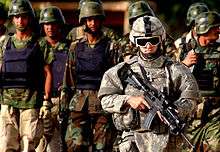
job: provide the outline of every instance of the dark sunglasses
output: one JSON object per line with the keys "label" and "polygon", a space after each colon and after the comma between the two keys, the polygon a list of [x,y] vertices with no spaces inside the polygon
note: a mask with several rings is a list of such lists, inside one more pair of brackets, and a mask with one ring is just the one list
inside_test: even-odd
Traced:
{"label": "dark sunglasses", "polygon": [[158,36],[154,36],[156,37],[139,37],[135,38],[135,41],[137,42],[135,42],[137,46],[144,47],[148,44],[146,43],[150,43],[152,45],[156,45],[160,43],[160,37]]}

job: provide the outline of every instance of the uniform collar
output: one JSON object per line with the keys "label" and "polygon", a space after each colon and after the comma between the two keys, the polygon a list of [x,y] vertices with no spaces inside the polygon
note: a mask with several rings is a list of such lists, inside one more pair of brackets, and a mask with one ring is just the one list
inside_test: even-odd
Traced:
{"label": "uniform collar", "polygon": [[148,60],[150,61],[146,60],[143,60],[139,55],[138,60],[138,61],[143,67],[150,68],[150,67],[155,68],[159,68],[163,67],[165,62],[167,58],[164,56],[162,55],[157,58],[153,60]]}

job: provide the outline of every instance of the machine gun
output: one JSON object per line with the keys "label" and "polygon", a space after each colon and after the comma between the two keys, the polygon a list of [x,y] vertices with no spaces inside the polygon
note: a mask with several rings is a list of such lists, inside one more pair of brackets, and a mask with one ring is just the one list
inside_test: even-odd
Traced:
{"label": "machine gun", "polygon": [[158,111],[159,112],[160,112],[164,121],[165,124],[168,125],[171,134],[177,135],[181,135],[188,145],[195,151],[195,146],[191,144],[191,143],[188,138],[184,135],[183,130],[185,126],[185,123],[179,118],[177,113],[174,107],[175,106],[171,104],[171,102],[167,100],[164,94],[153,87],[149,81],[150,80],[144,80],[140,78],[139,74],[138,74],[134,72],[133,71],[128,64],[125,64],[125,69],[123,77],[125,78],[125,82],[144,92],[144,97],[145,99],[148,103],[150,107],[149,111],[146,117],[145,117],[143,126],[146,128],[143,128],[149,130],[152,122]]}

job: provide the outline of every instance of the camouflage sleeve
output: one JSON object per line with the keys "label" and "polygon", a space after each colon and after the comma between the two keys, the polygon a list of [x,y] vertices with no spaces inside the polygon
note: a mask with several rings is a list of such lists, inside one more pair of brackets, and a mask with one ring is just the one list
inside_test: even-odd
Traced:
{"label": "camouflage sleeve", "polygon": [[124,105],[129,95],[124,95],[123,92],[123,87],[117,73],[118,69],[124,64],[122,63],[121,63],[110,69],[105,73],[103,77],[98,95],[98,96],[101,101],[102,108],[106,111],[112,113],[124,113],[123,105]]}
{"label": "camouflage sleeve", "polygon": [[76,87],[75,82],[76,79],[75,74],[75,67],[74,54],[71,50],[68,54],[68,58],[66,62],[63,81],[63,84],[61,92],[61,106],[62,110],[63,110],[67,109],[70,101],[75,91],[75,85]]}
{"label": "camouflage sleeve", "polygon": [[180,117],[184,118],[187,117],[191,117],[195,111],[196,109],[196,105],[199,99],[199,91],[197,83],[193,75],[188,68],[183,65],[179,63],[175,64],[172,67],[171,73],[174,85],[175,90],[177,90],[177,92],[180,92],[180,97],[173,103],[177,106],[179,113]]}
{"label": "camouflage sleeve", "polygon": [[54,56],[53,52],[46,44],[48,43],[45,43],[45,39],[43,38],[44,37],[40,38],[38,42],[39,42],[40,49],[43,53],[44,57],[44,60],[45,64],[51,64],[54,60],[55,59]]}

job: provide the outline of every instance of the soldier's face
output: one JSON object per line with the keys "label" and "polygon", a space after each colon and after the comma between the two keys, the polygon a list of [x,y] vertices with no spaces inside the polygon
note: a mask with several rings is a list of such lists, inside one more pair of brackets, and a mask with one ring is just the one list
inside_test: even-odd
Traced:
{"label": "soldier's face", "polygon": [[157,45],[153,45],[149,43],[144,47],[140,47],[140,51],[144,54],[149,55],[147,54],[152,54],[156,53],[156,52],[158,48],[158,46]]}
{"label": "soldier's face", "polygon": [[201,46],[206,46],[210,44],[211,43],[215,42],[219,37],[220,30],[219,27],[214,27],[212,28],[205,34],[199,36],[199,41]]}
{"label": "soldier's face", "polygon": [[27,29],[29,22],[29,16],[26,14],[18,14],[20,15],[13,16],[13,22],[17,30],[21,31],[25,31]]}
{"label": "soldier's face", "polygon": [[136,46],[138,46],[139,47],[141,52],[143,53],[141,54],[153,54],[157,51],[158,47],[159,44],[161,43],[160,38],[159,36],[154,36],[156,37],[137,37],[135,40]]}
{"label": "soldier's face", "polygon": [[95,32],[99,31],[99,30],[101,26],[101,20],[99,18],[95,17],[90,17],[86,18],[86,24],[90,31],[95,33]]}
{"label": "soldier's face", "polygon": [[46,36],[51,37],[53,37],[57,35],[57,34],[60,30],[60,25],[56,23],[45,23],[43,27],[44,27],[44,31],[46,35]]}

